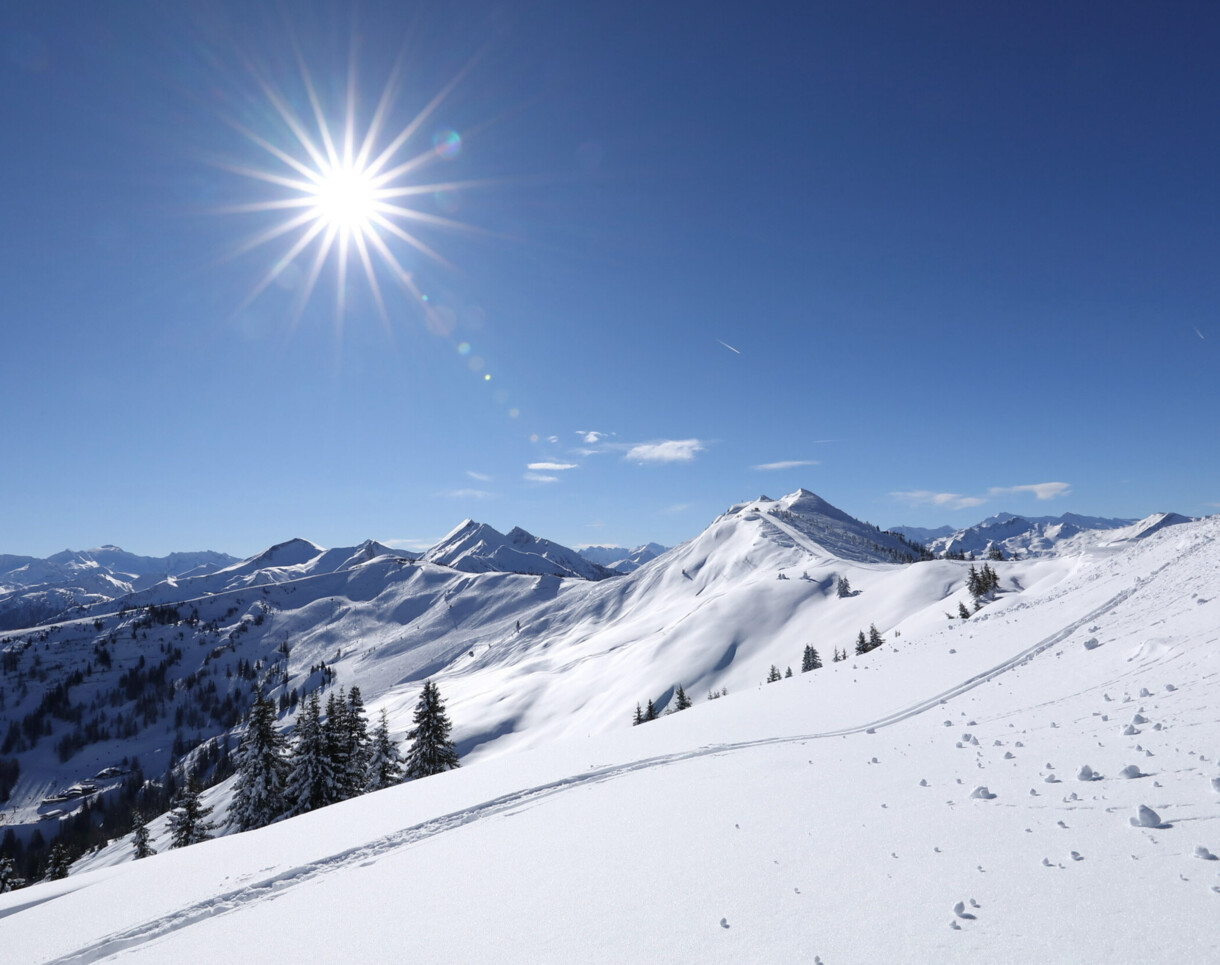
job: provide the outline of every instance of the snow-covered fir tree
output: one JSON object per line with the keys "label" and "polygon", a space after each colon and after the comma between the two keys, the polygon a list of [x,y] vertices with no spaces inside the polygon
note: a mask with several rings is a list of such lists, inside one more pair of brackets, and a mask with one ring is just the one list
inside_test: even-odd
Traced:
{"label": "snow-covered fir tree", "polygon": [[851,597],[852,593],[850,583],[846,576],[839,576],[836,585],[836,592],[838,597],[843,598]]}
{"label": "snow-covered fir tree", "polygon": [[73,859],[67,846],[64,842],[57,840],[52,846],[48,855],[48,861],[46,877],[50,880],[59,880],[67,877]]}
{"label": "snow-covered fir tree", "polygon": [[345,800],[358,793],[358,788],[354,788],[351,781],[352,755],[353,751],[347,719],[348,706],[345,691],[341,688],[338,694],[332,691],[327,701],[325,718],[322,727],[326,752],[335,776],[337,800]]}
{"label": "snow-covered fir tree", "polygon": [[675,711],[681,711],[692,707],[692,702],[680,683],[676,689],[675,694],[676,702]]}
{"label": "snow-covered fir tree", "polygon": [[21,881],[18,877],[13,863],[11,859],[7,857],[0,857],[0,894],[6,893],[19,887]]}
{"label": "snow-covered fir tree", "polygon": [[766,679],[768,683],[777,681],[782,679],[782,675],[777,665],[772,664],[768,675]]}
{"label": "snow-covered fir tree", "polygon": [[206,820],[214,808],[202,804],[197,783],[192,777],[174,798],[174,809],[169,813],[168,824],[171,835],[170,847],[174,849],[196,844],[211,838],[215,825]]}
{"label": "snow-covered fir tree", "polygon": [[150,845],[150,834],[144,817],[139,810],[133,810],[132,814],[133,832],[133,842],[134,859],[139,860],[156,854],[157,850]]}
{"label": "snow-covered fir tree", "polygon": [[863,631],[860,631],[856,639],[855,650],[856,655],[862,655],[868,653],[868,643]]}
{"label": "snow-covered fir tree", "polygon": [[449,738],[452,727],[437,685],[430,681],[426,681],[413,715],[414,727],[408,732],[407,737],[411,744],[406,756],[405,767],[405,778],[410,780],[433,775],[460,766],[455,746]]}
{"label": "snow-covered fir tree", "polygon": [[378,724],[371,737],[366,765],[367,769],[364,791],[376,791],[400,783],[403,777],[403,760],[398,748],[390,737],[386,710],[381,710]]}
{"label": "snow-covered fir tree", "polygon": [[806,645],[803,653],[802,662],[802,672],[807,672],[813,670],[820,669],[823,664],[817,650],[811,645]]}
{"label": "snow-covered fir tree", "polygon": [[353,685],[348,694],[346,710],[344,714],[344,731],[348,759],[347,766],[346,785],[351,797],[363,793],[368,775],[371,748],[367,717],[360,690],[358,686]]}
{"label": "snow-covered fir tree", "polygon": [[868,643],[868,648],[870,651],[883,645],[885,641],[874,624],[870,624]]}
{"label": "snow-covered fir tree", "polygon": [[248,714],[246,730],[236,752],[237,777],[234,786],[234,796],[229,817],[241,831],[265,826],[280,817],[287,808],[285,790],[288,774],[288,763],[285,756],[285,741],[276,728],[276,712],[274,704],[258,690]]}
{"label": "snow-covered fir tree", "polygon": [[288,807],[287,816],[293,816],[327,806],[340,800],[340,781],[329,752],[321,718],[321,707],[316,691],[306,700],[297,720],[295,736],[289,761],[290,767],[288,782],[285,791]]}

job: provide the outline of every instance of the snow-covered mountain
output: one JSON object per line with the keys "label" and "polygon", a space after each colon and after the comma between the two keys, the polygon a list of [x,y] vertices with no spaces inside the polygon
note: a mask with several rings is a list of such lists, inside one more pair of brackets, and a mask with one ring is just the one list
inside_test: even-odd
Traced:
{"label": "snow-covered mountain", "polygon": [[[1000,512],[973,526],[958,530],[942,527],[935,529],[899,526],[891,530],[923,544],[935,554],[958,553],[983,557],[995,546],[1007,556],[1030,556],[1043,557],[1081,552],[1088,546],[1110,542],[1126,537],[1125,531],[1144,522],[1130,519],[1092,517],[1069,513],[1060,516],[1025,517]],[[1179,522],[1188,519],[1174,514],[1156,514],[1157,518],[1170,517]]]}
{"label": "snow-covered mountain", "polygon": [[[418,962],[610,962],[645,956],[664,962],[1021,962],[1214,961],[1220,952],[1217,797],[1220,714],[1211,693],[1220,665],[1214,608],[1220,598],[1220,517],[1186,522],[1069,556],[995,562],[1001,591],[968,619],[946,618],[965,600],[968,562],[891,563],[906,546],[803,492],[734,505],[698,536],[628,576],[599,582],[497,572],[472,573],[380,555],[354,567],[181,602],[200,609],[194,625],[163,610],[105,614],[5,642],[4,687],[11,719],[27,710],[13,679],[104,645],[112,662],[71,687],[72,702],[92,697],[139,653],[164,660],[163,645],[184,651],[169,673],[226,686],[225,668],[260,652],[295,685],[324,657],[337,685],[359,683],[373,712],[385,708],[401,737],[424,675],[440,683],[464,754],[462,769],[349,801],[269,827],[131,863],[131,840],[119,840],[76,862],[71,878],[0,896],[5,952],[16,961],[212,961],[222,957],[332,961],[380,957],[401,946]],[[628,725],[636,700],[671,707],[674,683],[695,694],[728,688],[728,696],[639,727]],[[875,651],[832,664],[828,656],[872,622],[887,642]],[[126,744],[89,744],[68,759],[76,774],[94,773]],[[798,665],[806,643],[822,651],[825,667],[766,685],[768,666]],[[38,752],[25,750],[14,801],[25,796]],[[226,781],[205,795],[222,816],[232,792]],[[164,819],[152,823],[154,846],[167,849]],[[292,648],[278,658],[266,648],[287,638]],[[387,914],[386,894],[411,894]],[[838,576],[850,579],[852,596],[835,593]]]}
{"label": "snow-covered mountain", "polygon": [[575,551],[559,544],[535,537],[520,527],[515,527],[507,534],[502,534],[489,525],[466,519],[438,543],[423,554],[424,561],[472,573],[499,572],[544,575],[592,580],[600,580],[617,575],[604,567],[592,562]]}
{"label": "snow-covered mountain", "polygon": [[180,576],[203,574],[237,562],[235,557],[212,551],[173,553],[165,557],[147,557],[129,553],[115,546],[108,545],[85,551],[66,550],[45,559],[0,554],[0,630],[29,626],[51,619],[72,607],[103,602],[127,595],[137,589]]}
{"label": "snow-covered mountain", "polygon": [[586,545],[577,547],[577,551],[587,560],[619,573],[627,573],[631,572],[665,552],[669,548],[653,542],[630,549],[611,545]]}

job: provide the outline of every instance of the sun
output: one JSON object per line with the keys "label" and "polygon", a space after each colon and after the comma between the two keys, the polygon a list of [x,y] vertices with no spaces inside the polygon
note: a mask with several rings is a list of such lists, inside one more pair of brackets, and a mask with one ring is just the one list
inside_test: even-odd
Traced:
{"label": "sun", "polygon": [[345,312],[349,272],[362,271],[384,324],[390,326],[381,285],[386,276],[427,313],[427,300],[401,259],[406,250],[447,267],[448,263],[421,237],[420,228],[484,234],[476,228],[436,212],[433,200],[473,184],[460,181],[438,181],[425,177],[431,168],[451,162],[462,153],[462,136],[445,128],[417,147],[425,125],[474,62],[470,63],[393,136],[384,134],[399,88],[401,60],[391,71],[373,113],[359,138],[355,70],[349,66],[346,100],[341,112],[327,114],[303,59],[299,56],[300,80],[310,110],[302,116],[270,81],[256,74],[256,81],[279,123],[278,130],[257,130],[231,119],[227,122],[262,153],[262,164],[220,162],[220,167],[266,186],[269,196],[263,200],[221,208],[228,213],[285,212],[285,218],[244,241],[231,253],[236,256],[266,245],[280,244],[281,251],[239,307],[243,309],[292,267],[291,277],[301,277],[295,313],[298,318],[328,263],[336,272],[336,311],[340,320]]}
{"label": "sun", "polygon": [[315,218],[327,227],[343,232],[364,234],[372,229],[377,211],[377,193],[376,182],[367,169],[359,167],[351,161],[321,172],[321,176],[313,191],[314,203],[312,210]]}

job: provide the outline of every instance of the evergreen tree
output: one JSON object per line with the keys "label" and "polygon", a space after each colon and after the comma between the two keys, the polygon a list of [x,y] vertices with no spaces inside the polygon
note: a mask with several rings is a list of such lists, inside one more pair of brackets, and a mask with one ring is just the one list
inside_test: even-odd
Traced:
{"label": "evergreen tree", "polygon": [[647,703],[643,718],[643,722],[650,722],[656,720],[659,716],[653,700],[650,698]]}
{"label": "evergreen tree", "polygon": [[839,598],[846,598],[851,596],[852,592],[849,581],[846,576],[839,576],[836,585],[836,593]]}
{"label": "evergreen tree", "polygon": [[352,748],[347,720],[347,712],[348,706],[345,692],[341,688],[337,696],[333,690],[327,700],[325,719],[322,726],[324,745],[335,778],[336,800],[344,800],[353,796],[357,792],[351,785]]}
{"label": "evergreen tree", "polygon": [[768,683],[777,681],[783,678],[782,677],[781,673],[776,665],[772,664],[767,679]]}
{"label": "evergreen tree", "polygon": [[280,817],[288,809],[284,791],[288,776],[288,769],[283,738],[276,729],[276,715],[274,705],[257,690],[247,717],[247,727],[236,753],[237,778],[234,785],[234,797],[229,816],[241,831],[265,826]]}
{"label": "evergreen tree", "polygon": [[885,641],[875,626],[875,624],[870,624],[870,628],[868,640],[868,650],[870,651],[883,645]]}
{"label": "evergreen tree", "polygon": [[676,704],[675,711],[681,711],[692,707],[692,702],[680,683],[675,691]]}
{"label": "evergreen tree", "polygon": [[1002,561],[1005,559],[1002,548],[997,544],[993,544],[989,547],[988,554],[988,559],[994,561]]}
{"label": "evergreen tree", "polygon": [[363,792],[369,767],[371,748],[367,717],[359,687],[354,685],[349,693],[345,718],[348,753],[348,782],[352,797]]}
{"label": "evergreen tree", "polygon": [[633,719],[633,726],[638,726],[644,722],[643,714],[640,703],[638,701]]}
{"label": "evergreen tree", "polygon": [[971,595],[976,599],[984,593],[983,583],[979,573],[973,564],[970,568],[967,581],[967,588]]}
{"label": "evergreen tree", "polygon": [[460,766],[455,746],[449,738],[452,725],[445,712],[443,700],[435,683],[427,680],[414,712],[413,719],[414,726],[406,736],[412,743],[408,751],[405,764],[406,778],[410,780],[433,775]]}
{"label": "evergreen tree", "polygon": [[211,806],[202,806],[198,785],[192,776],[186,786],[180,789],[174,800],[174,807],[169,816],[168,822],[171,835],[171,848],[179,848],[202,842],[211,838],[211,831],[215,830],[215,825],[206,820],[213,810]]}
{"label": "evergreen tree", "polygon": [[151,856],[157,853],[150,843],[150,836],[145,819],[139,810],[132,810],[132,820],[134,832],[133,839],[134,858],[138,860]]}
{"label": "evergreen tree", "polygon": [[0,895],[15,889],[20,886],[21,880],[17,876],[16,870],[13,861],[8,857],[0,857]]}
{"label": "evergreen tree", "polygon": [[958,614],[959,618],[964,620],[969,618],[971,614],[963,602],[959,601],[958,610]]}
{"label": "evergreen tree", "polygon": [[321,710],[318,695],[314,691],[305,703],[298,717],[292,751],[289,761],[290,770],[285,792],[288,808],[286,815],[293,816],[327,806],[339,800],[339,781],[329,753],[321,718]]}
{"label": "evergreen tree", "polygon": [[862,655],[868,653],[868,644],[863,631],[860,631],[857,636],[855,651],[856,655]]}
{"label": "evergreen tree", "polygon": [[390,738],[386,713],[382,708],[378,724],[372,735],[366,766],[367,770],[364,791],[379,790],[401,782],[403,775],[402,758],[397,746]]}
{"label": "evergreen tree", "polygon": [[[811,645],[806,645],[803,653],[802,664],[802,672],[807,672],[813,670],[820,669],[823,665],[817,650]],[[837,661],[837,648],[834,656]]]}
{"label": "evergreen tree", "polygon": [[786,679],[793,676],[792,667],[788,666],[784,675]]}
{"label": "evergreen tree", "polygon": [[52,846],[48,855],[48,863],[46,876],[48,880],[59,880],[67,877],[73,859],[66,844],[57,839]]}

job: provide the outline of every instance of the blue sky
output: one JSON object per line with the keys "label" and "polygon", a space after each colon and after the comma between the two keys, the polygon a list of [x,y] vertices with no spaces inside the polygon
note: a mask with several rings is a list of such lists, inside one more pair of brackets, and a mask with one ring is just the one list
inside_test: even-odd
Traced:
{"label": "blue sky", "polygon": [[[736,500],[803,487],[878,525],[968,524],[994,512],[1139,516],[1161,509],[1203,515],[1220,506],[1217,373],[1220,215],[1220,10],[1211,4],[576,4],[540,3],[15,3],[0,8],[0,112],[5,221],[0,277],[5,349],[0,354],[0,552],[42,554],[111,542],[148,555],[203,547],[244,555],[295,535],[338,546],[371,536],[405,545],[430,543],[466,516],[576,544],[683,540]],[[392,93],[369,157],[418,121],[380,173],[417,158],[381,188],[441,187],[389,199],[415,213],[389,219],[419,245],[375,227],[407,284],[367,240],[384,316],[352,241],[340,313],[338,242],[307,284],[328,225],[274,279],[268,276],[313,222],[240,250],[305,208],[249,209],[303,193],[250,172],[302,181],[284,157],[316,169],[286,117],[321,151],[305,79],[311,81],[326,126],[341,143],[352,66],[353,129],[358,146],[388,85]]]}

